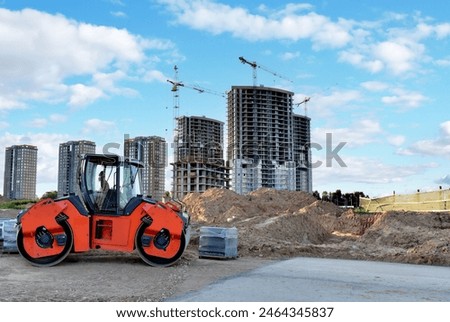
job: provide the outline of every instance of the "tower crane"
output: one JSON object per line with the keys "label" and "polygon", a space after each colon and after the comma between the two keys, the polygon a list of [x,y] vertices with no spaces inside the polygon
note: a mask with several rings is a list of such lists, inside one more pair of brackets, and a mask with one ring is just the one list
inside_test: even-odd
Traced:
{"label": "tower crane", "polygon": [[288,81],[292,83],[293,81],[288,78],[261,65],[256,63],[255,61],[249,61],[243,57],[241,56],[240,55],[239,59],[243,64],[247,64],[252,67],[253,71],[253,86],[257,86],[257,68],[259,68],[275,76],[283,79]]}
{"label": "tower crane", "polygon": [[304,115],[307,116],[307,101],[308,103],[311,98],[312,97],[310,97],[305,97],[301,102],[293,104],[296,105],[299,107],[302,104],[304,104]]}
{"label": "tower crane", "polygon": [[178,68],[175,64],[174,69],[175,74],[173,80],[167,79],[168,80],[166,81],[173,85],[171,91],[173,92],[174,102],[174,119],[176,119],[179,115],[179,87],[183,87],[192,89],[200,93],[209,93],[215,95],[221,96],[222,97],[226,97],[225,93],[222,93],[218,92],[198,86],[191,85],[183,83],[183,82],[178,80]]}
{"label": "tower crane", "polygon": [[174,108],[173,123],[174,121],[173,128],[176,132],[176,121],[179,116],[179,110],[180,106],[179,99],[179,88],[181,87],[193,89],[199,93],[207,93],[220,96],[226,99],[226,94],[224,91],[223,93],[204,88],[199,86],[186,84],[178,80],[178,68],[176,64],[174,67],[174,80],[167,79],[168,83],[172,84],[173,100],[173,110]]}

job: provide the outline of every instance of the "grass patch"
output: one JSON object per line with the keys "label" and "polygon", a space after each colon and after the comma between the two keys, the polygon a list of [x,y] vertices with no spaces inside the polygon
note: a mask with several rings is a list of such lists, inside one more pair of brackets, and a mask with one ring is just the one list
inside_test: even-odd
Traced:
{"label": "grass patch", "polygon": [[27,208],[27,205],[36,202],[36,200],[13,200],[9,201],[0,203],[0,209],[14,209],[18,210],[22,209]]}

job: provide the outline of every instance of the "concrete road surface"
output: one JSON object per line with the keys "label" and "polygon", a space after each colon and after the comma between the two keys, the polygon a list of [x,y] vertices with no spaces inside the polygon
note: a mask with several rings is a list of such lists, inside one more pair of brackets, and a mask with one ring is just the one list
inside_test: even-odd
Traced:
{"label": "concrete road surface", "polygon": [[198,291],[191,292],[181,296],[169,299],[166,301],[201,302],[235,302],[239,301],[254,302],[351,302],[355,301],[362,302],[435,302],[450,301],[450,267],[432,266],[364,261],[310,258],[296,258],[275,263],[229,278],[221,280]]}

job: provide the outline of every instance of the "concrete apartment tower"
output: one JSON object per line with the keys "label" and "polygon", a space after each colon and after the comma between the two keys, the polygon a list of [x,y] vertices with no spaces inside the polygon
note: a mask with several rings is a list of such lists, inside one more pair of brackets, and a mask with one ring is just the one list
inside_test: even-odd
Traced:
{"label": "concrete apartment tower", "polygon": [[80,140],[78,141],[69,141],[65,143],[61,143],[59,146],[58,177],[57,197],[61,197],[73,193],[77,195],[82,195],[79,187],[77,175],[81,160],[81,155],[89,153],[95,153],[96,145],[94,142],[85,140]]}
{"label": "concrete apartment tower", "polygon": [[31,145],[15,145],[6,148],[5,153],[4,191],[4,197],[11,199],[35,199],[36,197],[37,158],[38,147]]}
{"label": "concrete apartment tower", "polygon": [[228,143],[227,158],[229,165],[232,169],[231,176],[231,189],[241,195],[263,187],[272,188],[279,190],[298,190],[311,192],[312,188],[311,170],[307,166],[310,162],[310,119],[293,113],[293,93],[285,90],[260,86],[233,86],[228,93]]}
{"label": "concrete apartment tower", "polygon": [[173,177],[173,197],[181,199],[187,194],[193,192],[203,192],[212,187],[219,188],[229,188],[229,169],[225,166],[225,162],[223,154],[224,138],[224,123],[214,119],[203,117],[194,116],[188,117],[185,116],[176,118],[177,123],[175,131],[174,150]]}
{"label": "concrete apartment tower", "polygon": [[124,156],[139,160],[145,164],[141,174],[142,178],[142,191],[144,195],[148,195],[157,200],[162,200],[165,192],[165,168],[167,164],[167,145],[164,138],[156,136],[151,136],[145,137],[142,136],[134,138],[126,138],[124,142]]}
{"label": "concrete apartment tower", "polygon": [[293,154],[296,165],[296,191],[304,191],[312,193],[312,169],[311,165],[312,159],[310,146],[311,142],[310,123],[311,119],[309,117],[301,115],[293,114]]}

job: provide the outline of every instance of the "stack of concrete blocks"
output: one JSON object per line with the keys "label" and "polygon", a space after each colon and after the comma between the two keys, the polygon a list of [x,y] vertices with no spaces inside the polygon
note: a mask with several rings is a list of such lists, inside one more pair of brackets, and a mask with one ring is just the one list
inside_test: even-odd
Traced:
{"label": "stack of concrete blocks", "polygon": [[18,253],[16,242],[16,236],[17,232],[16,227],[16,219],[0,219],[0,249],[2,253]]}
{"label": "stack of concrete blocks", "polygon": [[238,233],[237,228],[211,227],[204,226],[200,228],[199,249],[199,258],[212,258],[229,259],[233,259],[238,257],[237,245],[238,245]]}

